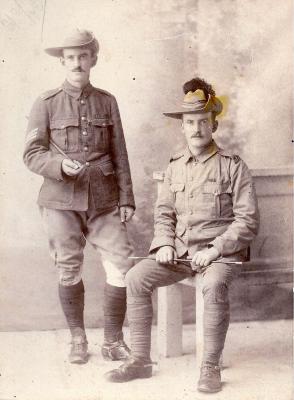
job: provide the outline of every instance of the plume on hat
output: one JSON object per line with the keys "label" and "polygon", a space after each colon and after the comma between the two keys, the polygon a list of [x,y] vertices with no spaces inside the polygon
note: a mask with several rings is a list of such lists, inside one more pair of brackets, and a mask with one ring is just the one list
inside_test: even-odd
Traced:
{"label": "plume on hat", "polygon": [[209,84],[204,80],[197,77],[196,77],[185,83],[184,82],[183,89],[185,95],[189,92],[194,92],[199,89],[203,91],[207,100],[210,93],[211,96],[215,96],[215,92],[210,84]]}

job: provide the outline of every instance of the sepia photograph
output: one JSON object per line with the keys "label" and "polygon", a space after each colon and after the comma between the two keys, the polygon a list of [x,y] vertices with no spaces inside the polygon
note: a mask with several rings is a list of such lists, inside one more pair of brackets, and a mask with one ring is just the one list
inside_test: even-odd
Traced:
{"label": "sepia photograph", "polygon": [[0,257],[0,400],[235,400],[293,400],[293,115],[293,1],[255,0],[0,0],[1,86],[0,119],[0,194],[1,234]]}

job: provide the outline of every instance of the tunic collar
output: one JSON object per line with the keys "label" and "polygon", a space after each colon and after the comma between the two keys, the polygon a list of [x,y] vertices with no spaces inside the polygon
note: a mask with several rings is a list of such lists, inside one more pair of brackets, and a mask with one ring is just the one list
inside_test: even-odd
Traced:
{"label": "tunic collar", "polygon": [[83,97],[88,97],[91,92],[92,92],[93,88],[93,87],[90,83],[90,82],[83,88],[78,88],[72,85],[66,80],[65,80],[62,86],[62,88],[67,94],[76,99],[80,98],[83,94]]}
{"label": "tunic collar", "polygon": [[213,139],[208,146],[202,151],[202,153],[197,156],[193,156],[189,148],[187,146],[186,149],[184,151],[184,161],[186,164],[189,160],[193,159],[199,162],[205,163],[204,162],[206,161],[220,150],[214,141]]}

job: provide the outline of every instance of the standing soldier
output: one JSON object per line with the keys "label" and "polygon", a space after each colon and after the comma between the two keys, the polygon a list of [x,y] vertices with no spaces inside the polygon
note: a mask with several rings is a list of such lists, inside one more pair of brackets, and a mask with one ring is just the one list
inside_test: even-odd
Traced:
{"label": "standing soldier", "polygon": [[165,113],[167,117],[182,119],[182,129],[186,139],[187,147],[172,157],[166,172],[164,183],[156,205],[155,214],[155,232],[150,251],[150,259],[141,261],[126,274],[128,319],[130,325],[131,341],[131,357],[120,367],[107,373],[106,378],[113,382],[122,382],[134,379],[152,377],[152,363],[150,357],[152,310],[151,294],[155,288],[172,284],[187,277],[185,265],[181,268],[181,263],[175,266],[175,258],[191,258],[192,269],[203,275],[204,315],[204,349],[198,391],[215,392],[221,390],[221,382],[219,361],[224,345],[230,318],[228,288],[236,270],[228,261],[245,261],[248,246],[258,232],[259,220],[256,197],[250,173],[245,163],[237,156],[220,149],[212,139],[212,134],[217,130],[218,124],[216,117],[222,111],[222,103],[215,95],[213,89],[204,81],[198,78],[187,82],[184,86],[185,97],[182,105],[177,112]]}
{"label": "standing soldier", "polygon": [[102,347],[102,354],[105,359],[119,360],[127,358],[129,350],[123,340],[122,328],[126,309],[126,291],[124,279],[126,272],[133,266],[127,258],[133,253],[128,240],[125,223],[131,219],[134,213],[135,206],[128,158],[119,111],[116,100],[110,93],[92,86],[89,81],[90,69],[96,65],[99,48],[98,42],[91,32],[84,30],[76,30],[58,46],[45,49],[46,53],[59,58],[66,72],[66,79],[61,87],[44,93],[35,101],[29,118],[24,155],[24,162],[30,170],[44,177],[44,181],[39,194],[38,202],[49,239],[50,253],[54,260],[59,272],[59,295],[62,308],[72,335],[71,349],[68,360],[73,363],[87,363],[87,341],[84,325],[84,288],[81,276],[83,260],[83,252],[87,240],[99,251],[106,274],[106,283],[104,293],[104,343]]}

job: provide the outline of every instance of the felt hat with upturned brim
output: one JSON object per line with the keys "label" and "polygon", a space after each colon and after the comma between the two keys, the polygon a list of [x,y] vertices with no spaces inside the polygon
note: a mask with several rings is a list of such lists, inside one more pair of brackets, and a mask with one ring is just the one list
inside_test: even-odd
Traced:
{"label": "felt hat with upturned brim", "polygon": [[99,45],[97,40],[94,36],[92,32],[85,30],[76,29],[61,42],[56,46],[45,48],[44,51],[51,56],[58,57],[62,57],[63,53],[62,54],[63,49],[69,48],[79,48],[91,46],[98,52],[99,50]]}
{"label": "felt hat with upturned brim", "polygon": [[210,94],[206,96],[203,90],[198,89],[194,91],[190,91],[185,95],[182,103],[179,107],[177,111],[171,112],[164,112],[163,114],[168,117],[174,118],[181,119],[183,114],[190,114],[211,112],[216,115],[220,114],[223,108],[222,102],[215,96]]}

